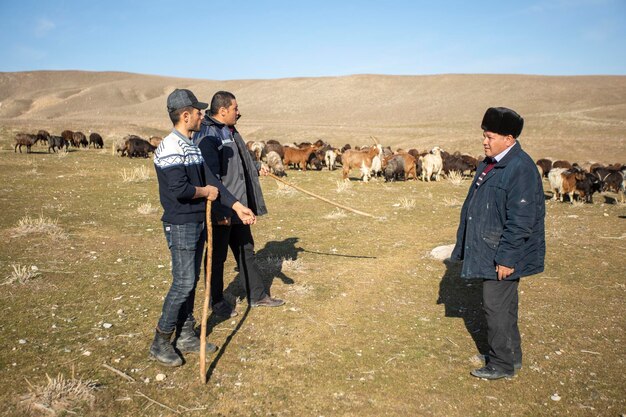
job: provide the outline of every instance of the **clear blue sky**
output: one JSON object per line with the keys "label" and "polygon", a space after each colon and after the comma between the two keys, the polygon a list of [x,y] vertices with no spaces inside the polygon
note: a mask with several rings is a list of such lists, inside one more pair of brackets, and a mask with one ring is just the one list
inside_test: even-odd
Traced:
{"label": "clear blue sky", "polygon": [[504,73],[553,75],[626,74],[626,0],[436,1],[346,1],[251,0],[229,1],[146,1],[0,0],[0,71],[57,70],[125,71],[138,73],[220,80],[376,74],[411,75],[450,73]]}

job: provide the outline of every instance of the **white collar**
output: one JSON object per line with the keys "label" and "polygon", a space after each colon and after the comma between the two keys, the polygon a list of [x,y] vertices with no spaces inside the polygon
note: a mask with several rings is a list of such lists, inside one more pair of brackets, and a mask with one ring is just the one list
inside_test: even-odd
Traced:
{"label": "white collar", "polygon": [[503,151],[499,154],[492,158],[497,162],[500,162],[504,157],[517,143],[517,141],[515,141],[514,144],[508,147]]}

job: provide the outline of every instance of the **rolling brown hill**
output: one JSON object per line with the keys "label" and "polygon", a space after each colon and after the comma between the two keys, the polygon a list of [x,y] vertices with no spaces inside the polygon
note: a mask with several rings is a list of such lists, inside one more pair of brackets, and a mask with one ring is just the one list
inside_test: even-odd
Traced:
{"label": "rolling brown hill", "polygon": [[439,145],[450,150],[460,150],[477,154],[481,152],[479,124],[484,110],[490,106],[506,106],[516,109],[526,119],[526,127],[520,139],[532,156],[611,162],[626,162],[626,76],[585,76],[567,77],[512,75],[448,75],[414,76],[359,75],[338,77],[219,81],[175,78],[115,72],[38,71],[34,72],[0,73],[0,125],[11,130],[35,130],[43,128],[57,134],[64,129],[101,132],[106,140],[132,133],[147,135],[167,132],[170,128],[165,109],[166,96],[176,87],[191,88],[201,100],[208,101],[214,92],[221,89],[232,91],[237,97],[243,117],[238,126],[247,140],[301,141],[322,138],[335,145],[371,143],[370,135],[374,135],[384,144],[399,147],[424,149]]}

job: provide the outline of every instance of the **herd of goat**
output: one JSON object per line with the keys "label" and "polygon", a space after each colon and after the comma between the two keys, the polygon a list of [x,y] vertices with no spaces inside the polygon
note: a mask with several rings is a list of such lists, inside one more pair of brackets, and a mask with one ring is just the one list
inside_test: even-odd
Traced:
{"label": "herd of goat", "polygon": [[[302,170],[335,170],[341,164],[343,180],[347,180],[352,169],[359,170],[361,179],[366,182],[373,177],[382,177],[387,181],[405,181],[410,179],[426,181],[438,181],[442,175],[472,176],[484,155],[477,157],[457,152],[451,154],[438,147],[425,151],[398,149],[394,151],[389,147],[382,147],[374,137],[376,145],[361,147],[351,147],[348,143],[341,148],[336,148],[323,141],[282,144],[275,140],[246,142],[247,149],[253,159],[267,164],[271,172],[278,176],[286,176],[285,167]],[[613,192],[618,194],[622,203],[625,199],[626,165],[618,163],[609,166],[589,162],[581,165],[562,160],[539,159],[535,162],[541,175],[548,179],[554,199],[562,202],[566,194],[573,203],[577,197],[582,202],[593,203],[592,197],[595,192]],[[103,148],[103,138],[97,133],[91,133],[89,139],[81,132],[63,131],[60,136],[53,136],[43,129],[36,134],[18,133],[15,138],[15,152],[25,145],[28,153],[37,141],[48,143],[48,152],[64,149],[68,150],[69,146]],[[163,138],[154,135],[147,140],[135,135],[128,135],[112,144],[112,152],[122,156],[147,158],[159,145]]]}
{"label": "herd of goat", "polygon": [[48,152],[52,151],[56,152],[63,149],[68,150],[70,145],[77,148],[82,147],[86,148],[92,145],[96,148],[103,148],[104,144],[103,140],[100,134],[96,133],[90,133],[89,139],[80,131],[75,132],[68,130],[64,130],[60,136],[51,135],[47,130],[39,130],[36,134],[22,133],[17,133],[15,139],[15,153],[19,147],[19,152],[22,153],[22,146],[26,146],[27,153],[31,153],[31,147],[40,141],[48,145]]}

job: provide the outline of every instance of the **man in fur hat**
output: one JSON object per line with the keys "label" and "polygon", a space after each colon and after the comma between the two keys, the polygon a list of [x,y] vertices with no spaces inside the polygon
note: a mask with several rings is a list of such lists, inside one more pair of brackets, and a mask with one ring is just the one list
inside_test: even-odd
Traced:
{"label": "man in fur hat", "polygon": [[451,258],[463,262],[461,273],[463,279],[483,279],[483,306],[488,326],[487,335],[489,350],[485,366],[470,372],[473,376],[490,380],[514,376],[522,366],[521,340],[518,325],[518,287],[520,278],[542,272],[544,268],[545,246],[545,230],[544,226],[545,206],[542,182],[534,162],[522,149],[517,139],[523,129],[524,119],[514,111],[503,106],[486,110],[481,126],[483,130],[483,145],[486,158],[479,166],[462,208],[456,243]]}

